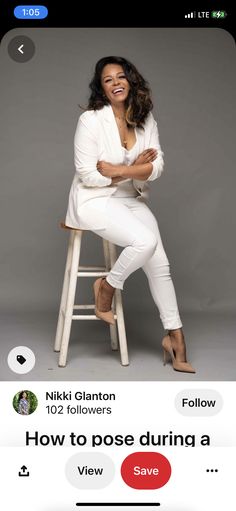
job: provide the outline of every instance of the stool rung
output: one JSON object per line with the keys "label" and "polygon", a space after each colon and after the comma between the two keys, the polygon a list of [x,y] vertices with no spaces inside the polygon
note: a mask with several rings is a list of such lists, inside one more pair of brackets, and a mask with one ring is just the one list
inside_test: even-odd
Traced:
{"label": "stool rung", "polygon": [[77,274],[78,277],[86,277],[103,276],[107,276],[109,272],[105,271],[101,271],[93,272],[94,271],[88,272],[84,272],[78,271]]}
{"label": "stool rung", "polygon": [[105,271],[106,269],[106,267],[104,266],[80,266],[79,265],[78,270],[101,270]]}
{"label": "stool rung", "polygon": [[82,310],[80,309],[84,310],[89,309],[94,309],[95,307],[95,305],[75,305],[74,304],[73,309],[78,309]]}
{"label": "stool rung", "polygon": [[[72,320],[100,320],[100,318],[99,318],[95,315],[72,315]],[[117,319],[117,315],[115,313],[114,318],[115,319]]]}

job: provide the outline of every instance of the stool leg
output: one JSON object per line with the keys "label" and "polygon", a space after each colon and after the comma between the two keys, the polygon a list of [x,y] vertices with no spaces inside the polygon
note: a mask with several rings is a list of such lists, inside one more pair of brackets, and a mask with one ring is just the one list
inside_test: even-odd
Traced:
{"label": "stool leg", "polygon": [[103,239],[102,238],[103,246],[104,257],[106,269],[108,271],[110,271],[111,267],[110,253],[109,250],[109,242],[107,240]]}
{"label": "stool leg", "polygon": [[129,365],[128,351],[127,344],[126,332],[124,318],[122,300],[121,294],[121,290],[120,289],[116,289],[115,296],[116,311],[117,317],[117,324],[119,337],[120,353],[121,359],[121,363],[124,367],[125,366]]}
{"label": "stool leg", "polygon": [[56,352],[60,352],[62,334],[64,325],[65,311],[66,304],[68,292],[70,271],[71,267],[72,257],[72,252],[74,235],[74,231],[71,231],[70,234],[68,248],[66,263],[62,291],[61,299],[58,318],[56,334],[55,341],[54,349]]}
{"label": "stool leg", "polygon": [[118,349],[118,340],[117,329],[116,324],[114,325],[110,325],[110,329],[111,347],[112,351],[117,351]]}
{"label": "stool leg", "polygon": [[[116,324],[114,325],[110,325],[110,332],[111,344],[111,348],[113,351],[117,351],[118,349],[118,343],[117,328]],[[105,262],[106,270],[109,271],[111,267],[111,261],[109,247],[109,243],[107,240],[103,239],[103,246],[104,258]]]}
{"label": "stool leg", "polygon": [[[124,366],[129,365],[127,342],[125,326],[123,310],[121,291],[120,289],[116,289],[115,294],[115,307],[117,318],[117,323],[119,338],[120,352],[121,360],[121,364]],[[109,249],[111,263],[112,267],[116,260],[116,249],[113,243],[109,242]]]}
{"label": "stool leg", "polygon": [[65,367],[67,359],[67,355],[70,335],[73,311],[77,281],[77,277],[79,262],[81,245],[82,233],[81,231],[76,231],[74,235],[72,254],[72,258],[71,269],[69,279],[69,283],[67,301],[66,305],[64,325],[62,337],[60,354],[59,359],[59,367]]}

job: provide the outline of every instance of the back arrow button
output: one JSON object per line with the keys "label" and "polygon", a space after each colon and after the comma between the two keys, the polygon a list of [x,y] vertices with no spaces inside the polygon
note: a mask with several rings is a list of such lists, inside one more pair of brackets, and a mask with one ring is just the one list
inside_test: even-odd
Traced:
{"label": "back arrow button", "polygon": [[22,44],[18,47],[18,51],[22,54],[24,54],[23,50],[22,49],[24,46],[24,44]]}
{"label": "back arrow button", "polygon": [[13,60],[17,62],[22,63],[29,61],[34,56],[35,52],[35,45],[32,39],[27,36],[21,35],[20,35],[11,39],[8,45],[8,51],[9,55]]}

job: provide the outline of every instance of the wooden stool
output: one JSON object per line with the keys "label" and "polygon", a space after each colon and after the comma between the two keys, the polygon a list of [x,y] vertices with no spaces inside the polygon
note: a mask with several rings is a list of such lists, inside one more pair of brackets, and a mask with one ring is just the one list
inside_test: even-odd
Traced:
{"label": "wooden stool", "polygon": [[[60,352],[59,361],[59,367],[66,367],[67,356],[71,327],[72,320],[101,320],[94,314],[87,315],[79,314],[74,314],[74,310],[86,310],[90,309],[94,310],[94,305],[74,305],[77,280],[80,277],[97,277],[106,276],[116,260],[116,248],[114,244],[103,239],[103,246],[105,263],[105,267],[93,266],[79,266],[82,237],[84,231],[79,229],[71,228],[62,223],[59,225],[64,229],[68,229],[70,233],[69,243],[60,305],[54,351]],[[116,321],[116,325],[109,325],[110,329],[111,345],[112,350],[118,350],[118,339],[120,348],[121,364],[124,366],[129,365],[126,334],[121,293],[121,289],[116,289],[113,300],[113,310]]]}

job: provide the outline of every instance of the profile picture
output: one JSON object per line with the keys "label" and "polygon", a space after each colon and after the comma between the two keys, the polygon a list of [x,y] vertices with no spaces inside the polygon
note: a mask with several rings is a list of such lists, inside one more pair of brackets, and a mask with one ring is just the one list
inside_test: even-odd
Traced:
{"label": "profile picture", "polygon": [[38,405],[38,401],[36,395],[32,392],[28,390],[22,390],[15,395],[13,399],[13,407],[18,414],[23,415],[29,415],[33,413],[36,409]]}

